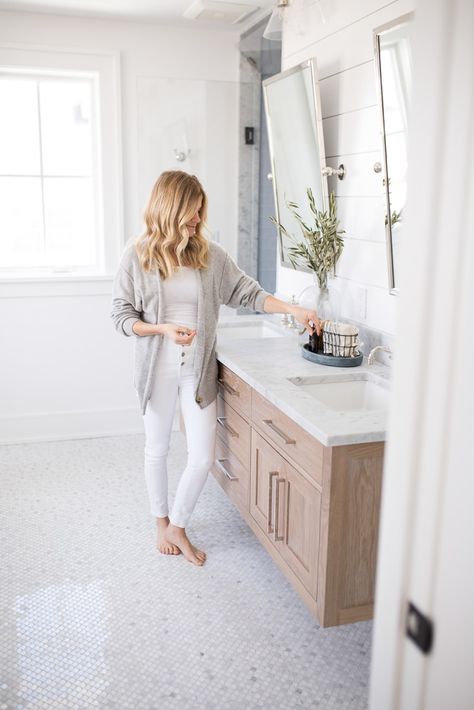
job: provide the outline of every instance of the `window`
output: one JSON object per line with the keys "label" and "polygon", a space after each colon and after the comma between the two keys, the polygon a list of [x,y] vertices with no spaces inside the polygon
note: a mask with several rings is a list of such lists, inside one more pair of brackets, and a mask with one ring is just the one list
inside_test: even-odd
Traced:
{"label": "window", "polygon": [[[113,56],[54,52],[0,48],[0,207],[0,276],[20,276],[97,275],[111,273],[121,243],[120,154],[118,135],[118,106],[109,100],[118,94]],[[10,56],[8,64],[1,61],[6,52]]]}

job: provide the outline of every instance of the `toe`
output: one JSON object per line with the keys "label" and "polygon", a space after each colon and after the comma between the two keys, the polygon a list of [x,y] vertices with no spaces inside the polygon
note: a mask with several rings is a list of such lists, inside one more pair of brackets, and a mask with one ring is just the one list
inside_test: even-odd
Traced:
{"label": "toe", "polygon": [[164,542],[162,542],[159,546],[158,548],[161,553],[169,555],[174,553],[173,547],[168,543]]}
{"label": "toe", "polygon": [[206,558],[206,553],[203,551],[196,548],[194,548],[194,554],[199,558],[203,560],[207,559]]}

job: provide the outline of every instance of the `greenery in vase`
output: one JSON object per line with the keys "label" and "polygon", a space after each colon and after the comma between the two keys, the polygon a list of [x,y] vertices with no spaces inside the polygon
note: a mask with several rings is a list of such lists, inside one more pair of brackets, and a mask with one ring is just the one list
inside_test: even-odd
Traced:
{"label": "greenery in vase", "polygon": [[[398,212],[394,209],[391,210],[391,226],[393,227],[396,223],[401,222],[403,208]],[[385,226],[389,225],[388,224],[388,217],[389,216],[385,215]]]}
{"label": "greenery in vase", "polygon": [[294,268],[302,264],[308,266],[316,275],[319,287],[323,289],[327,288],[327,282],[328,274],[333,273],[337,262],[343,250],[344,241],[341,235],[345,232],[339,229],[339,221],[336,214],[336,205],[334,193],[329,194],[329,208],[326,212],[317,209],[311,188],[307,188],[307,195],[314,222],[312,226],[307,225],[303,220],[299,212],[299,206],[293,202],[286,202],[288,208],[295,218],[303,234],[303,241],[298,241],[294,235],[288,233],[287,229],[273,217],[269,219],[279,227],[286,236],[291,239],[295,246],[288,247],[288,256]]}

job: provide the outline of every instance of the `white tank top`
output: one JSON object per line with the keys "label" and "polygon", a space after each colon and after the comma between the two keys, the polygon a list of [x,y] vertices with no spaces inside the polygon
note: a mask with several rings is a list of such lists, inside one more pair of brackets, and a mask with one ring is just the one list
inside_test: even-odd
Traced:
{"label": "white tank top", "polygon": [[164,308],[164,322],[182,325],[195,330],[197,326],[197,314],[199,285],[197,269],[185,266],[180,266],[171,277],[163,280]]}

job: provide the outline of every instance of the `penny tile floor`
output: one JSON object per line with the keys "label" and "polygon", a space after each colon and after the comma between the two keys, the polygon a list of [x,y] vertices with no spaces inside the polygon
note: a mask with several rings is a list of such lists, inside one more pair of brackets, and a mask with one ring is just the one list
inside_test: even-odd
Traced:
{"label": "penny tile floor", "polygon": [[[0,589],[0,709],[70,709],[107,708],[142,710],[290,710],[301,708],[324,710],[365,710],[367,706],[372,624],[368,622],[326,629],[319,626],[210,474],[187,531],[194,543],[206,550],[209,559],[200,569],[179,556],[161,556],[154,548],[154,523],[148,512],[143,476],[143,436],[127,436],[6,446],[0,447],[2,579]],[[170,498],[185,463],[185,443],[180,432],[174,432],[169,459]]]}

